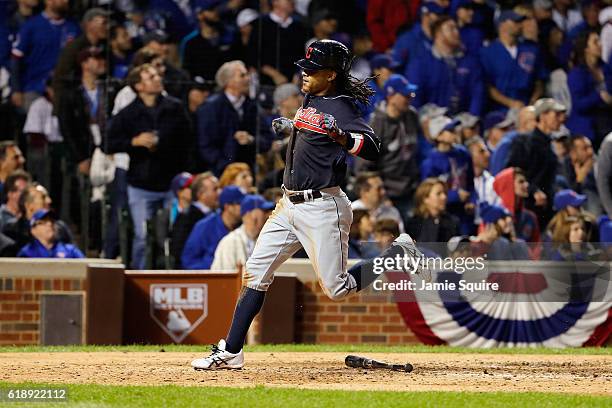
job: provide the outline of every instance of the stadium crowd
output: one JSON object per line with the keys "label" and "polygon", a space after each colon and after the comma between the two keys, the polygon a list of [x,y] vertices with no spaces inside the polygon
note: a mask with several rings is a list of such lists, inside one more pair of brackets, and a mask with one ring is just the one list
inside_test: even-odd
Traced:
{"label": "stadium crowd", "polygon": [[487,251],[495,259],[589,259],[600,255],[593,243],[612,242],[612,33],[612,0],[540,0],[526,1],[442,0],[5,0],[0,2],[0,122],[0,255],[35,257],[122,257],[133,268],[231,269],[245,263],[281,189],[288,135],[275,135],[270,122],[280,116],[293,118],[301,105],[300,72],[293,62],[301,58],[313,40],[339,40],[354,52],[351,76],[367,79],[375,92],[369,105],[356,105],[383,143],[376,163],[350,157],[348,185],[342,186],[354,201],[348,255],[353,258],[373,257],[404,230],[421,243],[445,243],[443,253]]}

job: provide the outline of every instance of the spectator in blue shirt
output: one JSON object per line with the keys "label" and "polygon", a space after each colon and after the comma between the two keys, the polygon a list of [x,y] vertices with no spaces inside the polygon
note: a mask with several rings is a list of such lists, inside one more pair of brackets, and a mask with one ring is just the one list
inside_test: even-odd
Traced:
{"label": "spectator in blue shirt", "polygon": [[469,153],[465,147],[457,144],[457,137],[455,130],[459,124],[459,120],[453,120],[445,116],[441,116],[430,119],[429,124],[430,137],[435,141],[435,146],[421,165],[421,180],[433,177],[442,179],[448,188],[448,209],[450,213],[460,218],[460,229],[462,234],[472,234],[474,226],[473,222],[474,206],[476,195],[474,189],[474,176],[472,160]]}
{"label": "spectator in blue shirt", "polygon": [[222,238],[239,225],[241,220],[241,203],[245,196],[237,186],[229,186],[224,188],[219,197],[219,201],[220,211],[197,222],[189,236],[182,253],[181,262],[184,269],[209,269],[214,259],[214,254],[218,244]]}
{"label": "spectator in blue shirt", "polygon": [[572,102],[570,115],[567,121],[568,128],[574,133],[586,135],[597,148],[605,136],[612,130],[610,116],[612,116],[612,96],[606,89],[604,64],[601,58],[601,45],[598,32],[589,32],[579,36],[575,44],[574,50],[573,67],[569,72],[567,80]]}
{"label": "spectator in blue shirt", "polygon": [[75,246],[71,244],[64,244],[56,239],[56,217],[54,213],[46,208],[35,212],[30,221],[32,240],[19,251],[17,257],[40,258],[84,258],[83,253]]}
{"label": "spectator in blue shirt", "polygon": [[111,74],[114,78],[123,79],[127,76],[128,70],[132,60],[133,55],[132,50],[132,41],[125,26],[117,24],[113,24],[110,30],[111,62]]}
{"label": "spectator in blue shirt", "polygon": [[477,116],[481,114],[483,108],[484,90],[481,68],[477,59],[464,54],[457,26],[454,20],[447,16],[441,16],[431,27],[434,42],[431,50],[412,59],[407,70],[407,77],[410,82],[418,86],[419,91],[412,104],[418,108],[430,102],[448,109],[448,113],[454,115],[460,112],[467,111]]}
{"label": "spectator in blue shirt", "polygon": [[366,115],[368,115],[373,112],[378,104],[382,101],[386,99],[386,94],[384,90],[384,86],[387,81],[394,72],[398,65],[389,54],[378,54],[371,59],[370,64],[373,76],[375,76],[375,80],[370,82],[370,86],[376,93],[370,97],[370,103],[367,108]]}
{"label": "spectator in blue shirt", "polygon": [[483,29],[473,23],[474,13],[474,4],[473,0],[458,0],[455,15],[460,34],[462,44],[463,44],[466,54],[477,57],[479,56],[480,49],[482,48],[485,38],[485,34]]}
{"label": "spectator in blue shirt", "polygon": [[45,90],[45,83],[55,68],[61,49],[69,42],[75,39],[80,32],[78,24],[72,20],[63,18],[68,11],[68,0],[47,0],[45,10],[38,15],[27,20],[20,30],[12,51],[13,58],[11,78],[13,91],[12,102],[16,106],[27,110],[34,99],[43,94]]}
{"label": "spectator in blue shirt", "polygon": [[530,134],[534,129],[536,125],[535,109],[532,104],[519,110],[517,118],[516,129],[510,131],[505,133],[502,139],[492,151],[490,162],[490,173],[495,176],[505,168],[506,168],[511,146],[514,139],[521,134]]}
{"label": "spectator in blue shirt", "polygon": [[488,93],[492,101],[491,110],[504,109],[518,109],[538,99],[543,91],[543,86],[541,81],[545,79],[545,74],[542,64],[539,49],[536,44],[521,42],[517,42],[522,30],[519,23],[526,18],[513,11],[503,11],[498,20],[498,26],[499,38],[481,50],[481,61],[488,86]]}
{"label": "spectator in blue shirt", "polygon": [[445,9],[441,7],[433,1],[424,3],[421,8],[421,18],[420,23],[416,24],[409,30],[399,35],[393,48],[392,55],[394,60],[398,62],[400,73],[406,67],[411,59],[419,56],[430,49],[432,44],[432,37],[430,27],[439,17],[445,13]]}

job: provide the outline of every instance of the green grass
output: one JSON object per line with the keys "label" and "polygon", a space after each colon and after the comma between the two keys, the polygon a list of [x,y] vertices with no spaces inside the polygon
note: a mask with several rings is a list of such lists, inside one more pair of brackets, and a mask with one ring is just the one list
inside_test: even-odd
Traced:
{"label": "green grass", "polygon": [[[357,345],[326,345],[304,344],[288,344],[284,345],[258,345],[245,347],[245,352],[369,352],[392,353],[467,353],[490,354],[543,354],[566,355],[612,355],[612,347],[590,348],[570,348],[564,349],[542,348],[508,348],[486,349],[475,349],[460,347],[413,345],[393,346],[361,344]],[[116,346],[25,346],[0,346],[0,353],[17,352],[158,352],[162,351],[171,352],[200,352],[207,349],[208,345],[138,345]]]}
{"label": "green grass", "polygon": [[[45,403],[44,406],[71,407],[196,407],[200,406],[213,407],[260,407],[264,408],[283,407],[362,407],[462,407],[467,406],[500,407],[609,407],[612,403],[612,398],[600,396],[588,396],[554,393],[505,393],[501,392],[489,393],[455,392],[410,392],[300,390],[259,386],[252,388],[191,387],[169,386],[134,386],[68,385],[68,403]],[[0,382],[0,389],[8,386],[57,388],[58,385],[46,385],[28,383],[15,385]],[[26,405],[21,403],[0,403],[0,406],[13,407]],[[30,402],[29,406],[39,406]]]}

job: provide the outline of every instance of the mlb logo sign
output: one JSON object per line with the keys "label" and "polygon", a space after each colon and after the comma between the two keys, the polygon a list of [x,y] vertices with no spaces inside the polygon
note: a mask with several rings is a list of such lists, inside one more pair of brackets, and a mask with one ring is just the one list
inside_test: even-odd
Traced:
{"label": "mlb logo sign", "polygon": [[153,320],[173,339],[175,343],[180,343],[197,327],[198,327],[207,316],[208,312],[208,284],[152,284],[150,287],[150,314]]}

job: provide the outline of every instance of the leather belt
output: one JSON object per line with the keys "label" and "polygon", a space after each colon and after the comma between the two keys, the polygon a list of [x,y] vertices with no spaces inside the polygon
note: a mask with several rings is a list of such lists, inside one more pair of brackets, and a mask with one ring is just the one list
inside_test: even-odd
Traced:
{"label": "leather belt", "polygon": [[318,190],[305,190],[303,191],[297,191],[290,193],[292,194],[287,194],[288,199],[294,204],[298,204],[313,200],[315,199],[322,198],[322,193]]}

